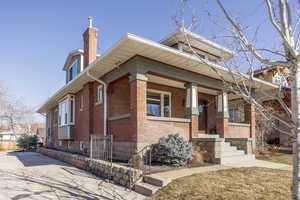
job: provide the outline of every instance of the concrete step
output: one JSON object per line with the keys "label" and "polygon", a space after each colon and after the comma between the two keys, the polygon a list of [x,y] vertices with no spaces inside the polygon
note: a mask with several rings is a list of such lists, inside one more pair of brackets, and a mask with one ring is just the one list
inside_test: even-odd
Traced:
{"label": "concrete step", "polygon": [[220,164],[227,164],[236,163],[245,162],[254,161],[255,159],[255,155],[251,154],[247,154],[245,155],[231,156],[225,157],[221,157]]}
{"label": "concrete step", "polygon": [[143,182],[146,183],[156,186],[161,187],[165,186],[172,181],[170,180],[172,179],[158,177],[154,175],[147,175],[149,176],[144,176],[143,178]]}
{"label": "concrete step", "polygon": [[160,189],[160,187],[153,185],[151,185],[151,184],[140,181],[141,182],[136,183],[135,186],[135,191],[140,194],[147,196],[149,196],[153,195],[156,191]]}
{"label": "concrete step", "polygon": [[219,138],[219,135],[215,134],[214,135],[210,134],[198,134],[198,138]]}
{"label": "concrete step", "polygon": [[237,147],[233,146],[223,146],[222,144],[221,149],[222,153],[224,150],[224,152],[227,151],[237,151]]}
{"label": "concrete step", "polygon": [[221,154],[222,157],[227,157],[236,156],[245,155],[244,151],[240,150],[235,150],[233,151],[222,151]]}

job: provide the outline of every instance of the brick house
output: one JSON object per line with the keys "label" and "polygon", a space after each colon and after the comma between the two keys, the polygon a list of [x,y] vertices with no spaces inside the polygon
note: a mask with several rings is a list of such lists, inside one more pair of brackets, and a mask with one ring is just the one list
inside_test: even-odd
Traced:
{"label": "brick house", "polygon": [[[291,109],[291,81],[288,77],[289,69],[282,67],[269,66],[258,70],[254,71],[254,76],[262,80],[272,83],[281,87],[281,97],[284,103]],[[279,144],[283,146],[292,146],[291,137],[279,131],[275,128],[269,128],[269,133],[265,134],[265,138],[266,142],[271,143]],[[264,96],[260,98],[260,103],[272,110],[276,114],[284,119],[288,117],[285,111],[277,100],[272,99],[274,98]],[[286,131],[290,131],[289,128],[278,120],[274,120],[274,124],[281,129]],[[264,129],[264,127],[257,126],[257,131],[259,132],[261,131],[263,135],[265,132],[259,129]],[[278,94],[278,89],[274,89],[275,90],[269,92],[272,94]],[[257,118],[259,115],[257,112]]]}
{"label": "brick house", "polygon": [[[83,35],[84,48],[72,51],[68,56],[63,69],[66,73],[66,84],[43,104],[39,109],[38,113],[45,113],[47,117],[47,143],[58,148],[65,148],[76,151],[89,152],[88,145],[91,135],[113,135],[114,141],[114,155],[119,159],[128,159],[131,154],[146,145],[157,142],[160,137],[170,134],[179,134],[187,140],[192,141],[196,150],[206,150],[214,163],[219,161],[217,149],[227,142],[238,147],[248,154],[252,153],[254,146],[253,138],[255,138],[255,116],[253,106],[244,102],[236,96],[223,90],[223,84],[219,77],[212,68],[216,69],[230,81],[230,77],[225,68],[218,64],[222,60],[229,59],[234,56],[233,52],[198,35],[181,28],[158,42],[153,41],[131,34],[127,34],[123,37],[108,50],[101,55],[96,52],[97,46],[98,30],[91,26],[91,20],[89,26]],[[193,49],[198,55],[207,60],[209,64],[200,63],[198,58],[192,54],[186,42],[187,37]],[[256,84],[267,89],[271,89],[273,84],[257,79]]]}

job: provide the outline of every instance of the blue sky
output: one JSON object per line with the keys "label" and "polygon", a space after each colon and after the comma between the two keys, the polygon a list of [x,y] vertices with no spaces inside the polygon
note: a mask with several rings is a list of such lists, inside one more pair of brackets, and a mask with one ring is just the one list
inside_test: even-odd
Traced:
{"label": "blue sky", "polygon": [[[6,85],[10,90],[12,94],[22,97],[25,103],[35,108],[41,105],[44,101],[65,84],[65,75],[62,69],[64,63],[67,55],[72,49],[82,48],[82,34],[87,26],[87,17],[91,15],[94,19],[94,26],[99,29],[99,53],[102,53],[110,47],[127,32],[133,33],[140,36],[157,41],[176,29],[172,17],[175,13],[178,4],[176,0],[156,0],[148,1],[144,0],[116,1],[84,0],[84,1],[50,0],[30,0],[22,1],[12,0],[1,2],[0,11],[0,23],[1,27],[0,42],[0,49],[1,67],[0,80],[4,80]],[[226,0],[224,5],[238,15],[244,16],[243,20],[250,25],[252,22],[266,23],[266,17],[262,15],[264,8],[261,0],[244,1],[230,0]],[[220,16],[213,0],[206,4],[200,1],[193,1],[192,6],[198,13],[200,22],[196,32],[209,38],[218,32],[220,27],[216,28],[215,25],[208,20],[203,11],[206,6]],[[267,28],[262,30],[264,36],[260,39],[266,44],[272,35]]]}

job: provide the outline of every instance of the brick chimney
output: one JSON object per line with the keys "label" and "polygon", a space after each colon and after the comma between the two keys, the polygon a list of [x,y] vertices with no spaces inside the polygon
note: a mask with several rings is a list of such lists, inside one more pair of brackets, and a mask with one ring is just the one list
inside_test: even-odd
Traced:
{"label": "brick chimney", "polygon": [[94,28],[92,25],[92,19],[90,16],[88,19],[89,25],[85,32],[83,33],[84,45],[84,68],[85,68],[96,59],[97,53],[97,45],[98,29]]}

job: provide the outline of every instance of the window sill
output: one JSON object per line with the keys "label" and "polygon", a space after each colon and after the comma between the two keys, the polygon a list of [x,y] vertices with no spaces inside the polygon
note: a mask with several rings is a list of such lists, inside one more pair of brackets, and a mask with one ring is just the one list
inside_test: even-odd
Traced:
{"label": "window sill", "polygon": [[176,122],[181,122],[188,123],[192,121],[189,119],[183,118],[179,118],[163,117],[147,116],[147,120],[159,121],[163,121]]}
{"label": "window sill", "polygon": [[70,124],[58,125],[58,127],[70,126],[74,126],[76,124],[74,123],[68,123]]}
{"label": "window sill", "polygon": [[244,123],[239,123],[229,122],[228,125],[231,126],[241,126],[250,127],[250,124]]}
{"label": "window sill", "polygon": [[95,105],[96,106],[102,104],[102,101],[98,101],[100,102],[96,102]]}
{"label": "window sill", "polygon": [[130,116],[130,113],[126,114],[124,114],[116,115],[111,117],[110,116],[108,120],[110,121],[124,119],[130,118],[131,114]]}

